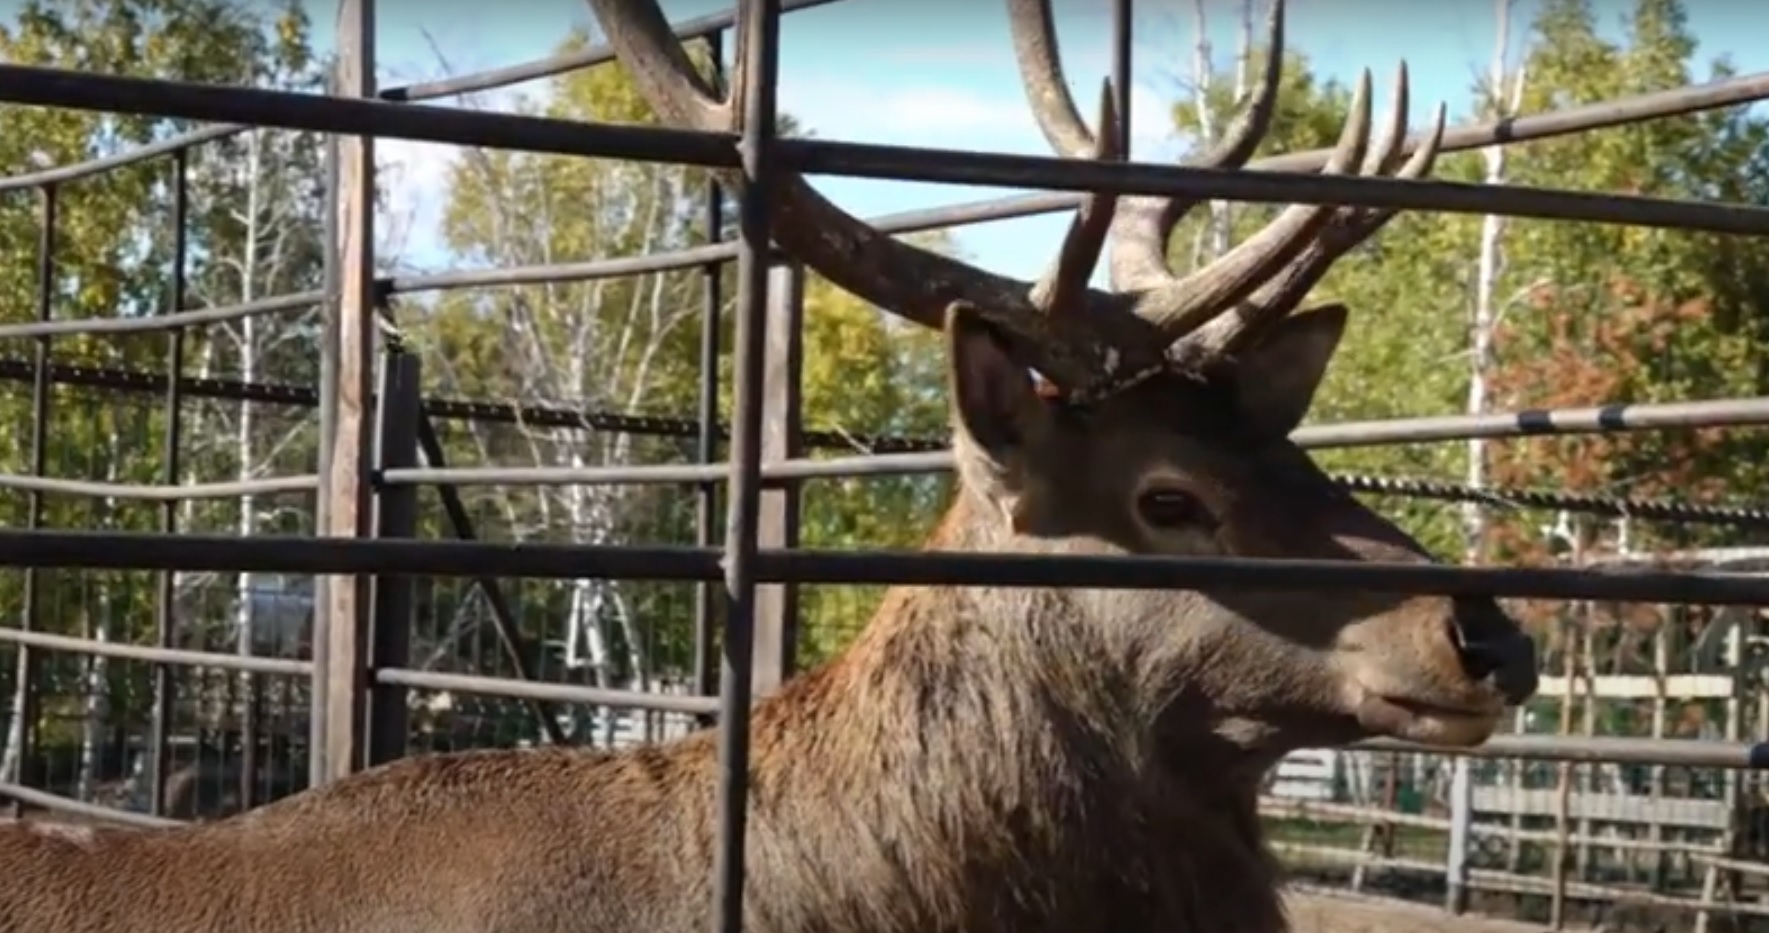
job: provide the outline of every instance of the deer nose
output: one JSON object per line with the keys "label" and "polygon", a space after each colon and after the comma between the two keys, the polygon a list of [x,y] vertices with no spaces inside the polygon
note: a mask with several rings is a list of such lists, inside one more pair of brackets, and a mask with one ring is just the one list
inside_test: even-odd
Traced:
{"label": "deer nose", "polygon": [[1490,598],[1456,598],[1451,625],[1451,635],[1465,673],[1474,680],[1490,679],[1510,705],[1519,705],[1534,694],[1539,683],[1535,642]]}

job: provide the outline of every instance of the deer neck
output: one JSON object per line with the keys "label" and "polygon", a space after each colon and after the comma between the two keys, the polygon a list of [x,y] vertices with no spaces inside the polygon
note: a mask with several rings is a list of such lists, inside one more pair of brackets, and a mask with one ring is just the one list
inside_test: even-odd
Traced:
{"label": "deer neck", "polygon": [[[788,766],[762,780],[777,789],[782,804],[798,795],[836,792],[816,820],[845,830],[828,855],[850,859],[872,850],[882,863],[921,865],[931,876],[906,878],[901,903],[921,906],[915,922],[930,928],[996,929],[967,919],[980,910],[1005,916],[1032,909],[1004,928],[1032,930],[1098,926],[1101,910],[1123,909],[1110,928],[1269,932],[1283,929],[1272,867],[1260,834],[1255,804],[1257,774],[1225,783],[1150,729],[1131,675],[1104,655],[1092,658],[1071,625],[1059,640],[1050,627],[1072,618],[1065,591],[960,587],[899,587],[888,593],[870,627],[840,660],[800,678],[763,708],[756,722],[757,742],[787,746],[760,758]],[[995,540],[961,499],[929,547],[981,551]],[[1226,915],[1210,905],[1236,903]]]}

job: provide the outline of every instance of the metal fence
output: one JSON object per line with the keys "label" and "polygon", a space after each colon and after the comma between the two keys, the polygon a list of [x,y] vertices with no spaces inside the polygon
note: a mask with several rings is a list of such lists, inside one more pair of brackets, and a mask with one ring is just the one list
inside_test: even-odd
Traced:
{"label": "metal fence", "polygon": [[[854,446],[856,438],[764,433],[763,413],[794,390],[769,388],[763,366],[766,330],[794,317],[799,271],[767,247],[768,202],[746,199],[735,235],[725,238],[717,185],[707,192],[708,244],[668,255],[433,275],[377,277],[364,220],[374,193],[373,163],[344,136],[360,134],[521,151],[718,167],[757,177],[781,170],[1058,190],[873,219],[878,230],[899,233],[1074,209],[1083,190],[1276,202],[1338,203],[1765,235],[1769,208],[1604,194],[1313,175],[1325,152],[1287,154],[1240,173],[772,137],[779,16],[830,0],[763,0],[677,26],[678,36],[719,39],[741,17],[747,30],[745,132],[738,136],[461,111],[419,103],[609,63],[607,48],[371,95],[370,0],[346,0],[338,94],[322,97],[0,65],[0,100],[223,123],[121,156],[0,180],[0,193],[39,199],[38,321],[0,326],[0,342],[34,340],[32,359],[0,359],[0,378],[31,383],[33,475],[0,477],[25,503],[23,527],[0,530],[0,563],[25,574],[18,627],[0,629],[0,643],[16,648],[21,761],[46,717],[38,684],[82,676],[53,669],[63,653],[152,664],[142,709],[149,733],[131,806],[103,807],[51,790],[28,768],[4,776],[0,794],[18,804],[156,826],[181,816],[179,761],[239,790],[218,808],[235,810],[405,754],[464,741],[426,731],[425,717],[502,697],[517,706],[478,709],[488,723],[525,722],[517,741],[651,741],[716,718],[721,737],[720,929],[737,929],[750,697],[792,673],[794,609],[766,586],[921,583],[1162,588],[1200,584],[1657,602],[1696,606],[1769,605],[1769,578],[1681,571],[1352,565],[1337,562],[812,551],[795,548],[796,491],[812,479],[940,473],[951,458],[925,439],[861,438],[876,455],[808,460],[808,448]],[[695,419],[668,419],[423,397],[417,359],[400,340],[398,296],[422,292],[610,278],[675,269],[703,270],[700,409]],[[1395,868],[1433,873],[1452,892],[1480,886],[1479,839],[1494,834],[1480,814],[1554,815],[1481,792],[1509,781],[1527,797],[1530,761],[1746,771],[1769,765],[1760,720],[1720,741],[1511,734],[1451,759],[1396,742],[1374,742],[1338,761],[1301,759],[1276,777],[1293,789],[1268,797],[1268,817],[1302,829],[1279,842],[1298,858],[1345,862],[1304,826],[1337,813],[1359,828],[1356,873]],[[227,307],[186,307],[188,154],[253,125],[331,133],[340,248],[329,259],[326,288]],[[59,193],[82,180],[154,159],[170,162],[175,198],[171,295],[165,314],[98,320],[53,320]],[[690,631],[683,681],[635,689],[556,670],[510,607],[512,586],[582,577],[659,581],[679,588]],[[695,543],[639,545],[480,541],[467,491],[483,485],[651,485],[691,490]],[[1738,399],[1319,426],[1298,433],[1305,447],[1769,423],[1769,399]],[[62,386],[160,397],[167,440],[163,484],[127,485],[48,478],[43,457],[53,398]],[[207,398],[317,411],[320,459],[311,474],[180,486],[180,424],[188,405]],[[672,437],[676,463],[592,468],[449,468],[438,426],[454,419]],[[274,590],[313,622],[305,647],[182,648],[174,573],[281,575],[313,582]],[[305,386],[183,376],[181,335],[190,327],[319,308],[324,325],[319,381]],[[1769,99],[1769,75],[1753,75],[1507,122],[1451,128],[1446,151],[1556,136]],[[156,571],[154,647],[43,632],[48,570]],[[1348,477],[1352,489],[1753,527],[1769,524],[1765,512]],[[179,502],[243,496],[286,497],[310,518],[276,535],[179,534]],[[52,361],[56,337],[167,334],[167,371],[147,374]],[[52,496],[100,497],[158,505],[158,532],[97,532],[44,527],[44,503]],[[208,765],[201,749],[180,753],[179,718],[204,702],[253,710],[238,721],[238,765]],[[721,266],[736,262],[735,414],[729,427],[717,423]],[[1389,789],[1372,816],[1305,788],[1321,779]],[[416,659],[462,640],[463,625],[482,632],[474,662],[452,670]],[[1434,784],[1447,813],[1432,816],[1395,803],[1398,787]],[[1115,73],[1129,74],[1129,0],[1116,0]],[[444,603],[480,621],[431,630],[413,622]],[[1394,854],[1407,828],[1435,834],[1421,854]],[[1713,829],[1711,808],[1653,822]],[[1582,834],[1574,845],[1627,851],[1623,837]],[[461,577],[466,587],[445,598],[434,591],[433,577]],[[1708,869],[1742,870],[1704,841]],[[1507,839],[1544,843],[1519,817]],[[187,666],[206,672],[197,688],[173,675]],[[568,703],[600,711],[576,723]],[[1572,812],[1573,821],[1602,822],[1603,813]]]}

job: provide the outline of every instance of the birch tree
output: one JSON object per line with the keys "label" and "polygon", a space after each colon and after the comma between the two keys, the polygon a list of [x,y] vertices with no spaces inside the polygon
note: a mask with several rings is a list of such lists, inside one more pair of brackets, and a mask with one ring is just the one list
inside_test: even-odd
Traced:
{"label": "birch tree", "polygon": [[[286,54],[305,49],[305,30],[290,9],[247,11],[218,0],[137,0],[102,4],[94,0],[33,0],[0,27],[0,57],[14,62],[222,83],[262,84],[267,73],[291,66]],[[172,160],[162,158],[58,188],[56,317],[65,319],[160,313],[170,306]],[[119,482],[158,483],[165,456],[163,412],[152,402],[139,408],[121,402],[77,408],[70,393],[57,393],[46,454],[51,475]],[[145,723],[149,669],[91,659],[81,662],[75,682],[63,679],[68,660],[49,655],[36,686],[43,700],[39,737],[47,747],[78,743],[81,789],[91,784],[95,745],[101,732]],[[189,128],[176,121],[8,106],[0,116],[10,131],[0,143],[0,171],[11,173],[121,152]],[[141,640],[154,618],[151,574],[45,573],[39,603],[48,611],[39,620],[47,629],[111,640]],[[59,362],[153,370],[166,366],[166,335],[57,338],[52,353]],[[138,502],[88,502],[49,496],[46,520],[50,525],[146,530],[158,526],[160,507]],[[37,197],[17,197],[0,206],[0,235],[20,257],[35,254],[39,222]],[[10,320],[28,318],[35,310],[34,265],[23,261],[0,270],[0,288]],[[28,387],[0,387],[0,404],[14,424],[29,424]],[[10,716],[0,774],[17,775],[21,720]],[[192,238],[193,266],[230,247],[223,235]],[[199,359],[211,352],[207,331],[187,332],[185,350]],[[27,444],[0,451],[8,471],[26,472]],[[0,589],[0,603],[16,608],[19,579],[9,573]],[[80,737],[63,734],[59,724],[77,717]],[[22,508],[25,496],[8,496],[10,508]],[[194,474],[203,468],[200,456],[187,464]]]}

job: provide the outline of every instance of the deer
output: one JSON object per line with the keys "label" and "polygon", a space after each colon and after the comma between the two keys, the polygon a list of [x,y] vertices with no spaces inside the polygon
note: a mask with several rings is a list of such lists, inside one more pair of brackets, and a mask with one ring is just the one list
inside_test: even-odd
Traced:
{"label": "deer", "polygon": [[[905,585],[887,590],[867,628],[836,658],[792,678],[752,706],[743,928],[760,933],[1070,933],[1277,933],[1286,929],[1281,872],[1260,827],[1260,778],[1286,752],[1383,736],[1455,749],[1480,745],[1537,687],[1536,643],[1494,599],[1320,589],[1190,586],[1136,590]],[[953,501],[924,547],[983,553],[1269,557],[1417,564],[1435,560],[1422,545],[1334,483],[1289,436],[1305,416],[1350,318],[1345,305],[1298,308],[1332,262],[1377,232],[1395,212],[1338,205],[1289,204],[1264,228],[1203,268],[1180,275],[1167,264],[1166,241],[1191,202],[1090,191],[1075,212],[1056,257],[1035,283],[1003,276],[884,235],[822,197],[800,176],[786,176],[771,189],[771,235],[783,251],[887,312],[943,332],[957,481]],[[387,762],[223,820],[156,829],[12,826],[0,831],[0,929],[13,933],[397,933],[683,933],[709,925],[718,819],[716,730],[620,751],[558,747],[458,751]],[[729,133],[736,109],[700,77],[653,0],[588,0],[620,60],[663,123]],[[1068,92],[1046,0],[1007,0],[1018,67],[1040,129],[1062,158],[1122,160],[1109,85],[1091,130]],[[1442,142],[1445,111],[1407,153],[1407,81],[1402,63],[1392,112],[1375,142],[1367,69],[1324,173],[1419,178],[1429,174]],[[1187,160],[1194,166],[1241,170],[1273,120],[1283,45],[1283,3],[1271,4],[1267,61],[1222,141]],[[1108,252],[1109,290],[1089,287],[1091,272]]]}

